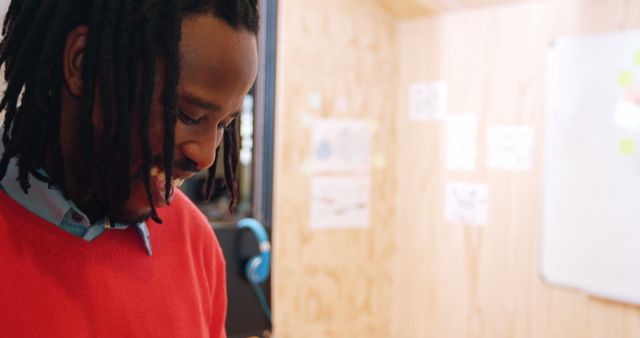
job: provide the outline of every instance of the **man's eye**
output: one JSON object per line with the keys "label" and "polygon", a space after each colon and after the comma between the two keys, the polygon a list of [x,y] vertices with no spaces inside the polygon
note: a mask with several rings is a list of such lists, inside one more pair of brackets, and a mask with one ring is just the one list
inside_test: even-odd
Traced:
{"label": "man's eye", "polygon": [[179,110],[178,113],[178,117],[184,124],[189,125],[196,125],[200,123],[201,121],[201,119],[195,119],[190,116],[182,111]]}

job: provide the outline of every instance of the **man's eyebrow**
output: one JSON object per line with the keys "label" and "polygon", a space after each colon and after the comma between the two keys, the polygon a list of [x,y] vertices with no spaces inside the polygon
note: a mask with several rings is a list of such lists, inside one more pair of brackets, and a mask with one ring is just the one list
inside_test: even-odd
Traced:
{"label": "man's eyebrow", "polygon": [[220,111],[221,109],[220,105],[205,100],[194,96],[189,94],[180,94],[179,96],[190,104],[191,104],[202,109],[209,110],[215,112]]}

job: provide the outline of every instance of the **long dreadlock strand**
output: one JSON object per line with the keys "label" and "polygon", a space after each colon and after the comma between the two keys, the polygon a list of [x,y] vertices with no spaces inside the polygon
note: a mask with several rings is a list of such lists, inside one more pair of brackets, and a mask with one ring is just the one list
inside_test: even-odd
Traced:
{"label": "long dreadlock strand", "polygon": [[236,206],[238,198],[238,193],[236,177],[237,175],[237,170],[239,159],[239,154],[237,142],[238,134],[236,119],[226,128],[224,135],[224,166],[225,182],[231,195],[231,199],[229,207],[230,212]]}
{"label": "long dreadlock strand", "polygon": [[[27,193],[30,187],[29,178],[28,176],[33,154],[33,143],[25,142],[26,135],[29,135],[28,131],[23,133],[19,134],[19,144],[23,144],[23,154],[18,159],[18,177],[20,185],[23,191]],[[31,93],[31,89],[26,87],[19,110],[29,112],[34,104],[28,99]],[[33,124],[39,122],[34,118],[34,114],[23,113],[19,115],[20,119],[20,125],[24,124],[27,131],[29,127],[33,127]]]}
{"label": "long dreadlock strand", "polygon": [[143,87],[142,91],[143,101],[141,118],[142,138],[142,175],[147,195],[151,208],[151,218],[158,223],[163,223],[157,214],[151,189],[150,176],[152,157],[151,145],[149,141],[149,124],[151,104],[153,94],[155,78],[156,58],[156,52],[155,43],[156,37],[155,30],[158,13],[158,6],[151,5],[146,16],[144,26],[144,58],[142,67],[143,75]]}
{"label": "long dreadlock strand", "polygon": [[101,176],[104,177],[104,188],[106,192],[106,209],[108,213],[114,204],[113,200],[114,196],[113,171],[113,153],[112,149],[113,133],[112,129],[113,119],[113,80],[112,76],[113,72],[114,54],[113,50],[114,40],[114,30],[116,23],[116,12],[118,8],[119,2],[111,0],[105,3],[103,8],[104,12],[101,24],[99,46],[99,71],[98,75],[100,86],[100,98],[102,109],[102,126],[100,143],[100,147],[102,154],[102,158],[107,160],[100,164]]}
{"label": "long dreadlock strand", "polygon": [[[25,5],[25,10],[32,10],[24,15],[30,18],[28,22],[26,19],[20,20],[16,23],[19,30],[29,32],[20,40],[17,38],[13,40],[9,40],[2,44],[2,49],[0,52],[0,62],[6,62],[5,67],[5,78],[7,82],[7,86],[4,97],[0,102],[0,110],[7,108],[4,127],[3,138],[3,143],[8,147],[9,135],[13,130],[13,124],[15,120],[15,116],[18,112],[17,103],[19,95],[25,85],[27,78],[27,74],[26,67],[38,60],[38,49],[41,45],[41,38],[44,34],[43,29],[44,23],[49,20],[48,14],[53,10],[54,0],[45,1],[40,7],[35,6],[38,1],[33,0]],[[33,22],[33,26],[28,24]]]}
{"label": "long dreadlock strand", "polygon": [[[64,168],[64,161],[59,137],[60,131],[60,112],[61,108],[60,99],[60,90],[63,79],[62,68],[52,66],[61,61],[62,44],[55,38],[62,35],[65,28],[58,22],[67,22],[71,14],[70,8],[73,0],[61,0],[57,5],[53,16],[48,25],[37,72],[38,76],[32,100],[36,102],[35,109],[43,123],[42,130],[33,130],[49,142],[40,142],[35,155],[35,163],[30,169],[32,175],[38,179],[52,184],[51,179],[38,171],[37,167],[42,166],[47,148],[47,144],[51,144],[53,162],[60,168]],[[64,196],[66,196],[66,187],[63,181],[58,184]]]}
{"label": "long dreadlock strand", "polygon": [[[51,115],[50,135],[49,139],[51,140],[53,154],[52,154],[54,163],[58,165],[60,172],[63,172],[65,165],[60,139],[61,105],[60,97],[63,80],[63,74],[62,69],[57,68],[54,72],[53,79],[54,80],[51,94],[52,94],[52,108]],[[58,185],[64,197],[68,197],[68,190],[63,179]]]}
{"label": "long dreadlock strand", "polygon": [[12,21],[20,12],[24,3],[24,1],[20,0],[22,1],[12,1],[9,5],[2,27],[2,33],[4,36],[7,32],[9,26]]}
{"label": "long dreadlock strand", "polygon": [[162,98],[163,104],[164,136],[163,151],[165,178],[165,200],[168,205],[172,187],[173,164],[174,150],[175,127],[177,116],[177,87],[179,80],[179,53],[178,48],[181,35],[181,17],[179,14],[179,8],[176,2],[171,1],[162,13],[166,28],[164,39],[165,43],[164,61],[165,67],[165,84]]}
{"label": "long dreadlock strand", "polygon": [[[21,105],[17,111],[21,112],[15,129],[24,129],[17,138],[17,143],[23,147],[22,154],[18,160],[18,176],[21,187],[26,194],[30,186],[29,181],[29,175],[37,165],[41,164],[45,154],[46,143],[30,142],[29,135],[46,135],[47,118],[46,110],[50,103],[42,103],[40,92],[45,91],[40,87],[40,82],[46,83],[51,80],[51,73],[45,69],[41,72],[32,72],[24,77],[24,72],[17,70],[40,59],[44,49],[43,38],[48,35],[47,28],[54,26],[56,17],[61,15],[60,11],[55,10],[56,1],[51,0],[44,3],[36,13],[36,23],[29,31],[26,39],[30,42],[20,47],[19,58],[10,64],[16,67],[11,73],[9,81],[13,80],[15,75],[22,78],[14,83],[24,82],[17,91],[24,85],[24,91]],[[11,127],[9,122],[6,127]]]}
{"label": "long dreadlock strand", "polygon": [[114,143],[116,146],[118,160],[113,162],[120,165],[115,174],[118,180],[121,184],[116,198],[125,200],[129,198],[131,181],[130,173],[131,169],[131,128],[132,120],[129,108],[132,104],[132,94],[133,86],[130,82],[130,67],[134,66],[132,51],[132,41],[131,37],[132,31],[131,27],[132,23],[130,16],[132,3],[131,0],[124,0],[121,6],[121,18],[119,22],[116,44],[116,71],[117,113],[117,123]]}
{"label": "long dreadlock strand", "polygon": [[[83,60],[82,82],[83,84],[80,108],[79,132],[83,141],[81,145],[81,153],[85,163],[91,163],[95,146],[93,118],[93,109],[95,96],[98,55],[100,19],[104,0],[95,0],[91,9],[88,25],[89,29]],[[79,178],[81,184],[91,184],[95,176],[94,170],[90,170],[89,172]]]}
{"label": "long dreadlock strand", "polygon": [[204,200],[210,200],[213,194],[215,183],[215,178],[217,173],[217,169],[219,158],[220,148],[218,147],[215,151],[215,158],[212,166],[208,169],[207,173],[207,177],[202,189],[202,195]]}
{"label": "long dreadlock strand", "polygon": [[[26,40],[25,38],[29,30],[33,28],[32,25],[36,19],[40,6],[46,5],[36,0],[25,0],[26,3],[17,8],[15,12],[11,13],[7,13],[3,26],[7,34],[2,43],[3,54],[0,57],[0,62],[8,61],[5,70],[5,80],[8,80],[8,76],[12,73],[7,68],[13,68],[13,61],[16,57],[16,54]],[[5,49],[9,53],[4,53]]]}

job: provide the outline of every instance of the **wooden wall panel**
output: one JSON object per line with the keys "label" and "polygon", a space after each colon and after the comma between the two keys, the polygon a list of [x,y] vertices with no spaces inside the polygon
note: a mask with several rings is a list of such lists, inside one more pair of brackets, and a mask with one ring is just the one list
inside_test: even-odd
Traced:
{"label": "wooden wall panel", "polygon": [[[545,61],[546,50],[554,37],[621,30],[640,27],[640,0],[601,1],[556,0],[552,1],[534,1],[513,5],[464,11],[404,22],[398,25],[399,75],[397,122],[398,134],[396,252],[393,277],[391,337],[634,337],[640,337],[640,308],[588,297],[576,291],[549,286],[541,281],[539,275],[539,240],[541,200],[541,175]],[[444,170],[444,123],[417,123],[407,120],[407,95],[409,83],[418,80],[445,80],[449,87],[449,110],[451,114],[470,112],[479,114],[479,169],[472,173],[457,173]],[[484,161],[485,128],[490,125],[519,124],[532,126],[535,131],[535,164],[530,172],[518,172],[487,170]],[[489,225],[482,227],[461,226],[444,223],[444,182],[459,180],[489,184]]]}
{"label": "wooden wall panel", "polygon": [[432,15],[436,14],[436,10],[432,6],[428,6],[421,0],[378,0],[381,6],[382,6],[396,17],[404,19],[420,17],[425,16]]}
{"label": "wooden wall panel", "polygon": [[[390,266],[393,248],[394,194],[396,176],[394,172],[395,130],[396,69],[395,22],[390,14],[374,1],[348,0],[313,1],[295,0],[280,0],[279,5],[279,35],[276,160],[274,226],[274,278],[273,301],[275,329],[277,337],[329,337],[388,336],[391,271]],[[309,188],[310,178],[306,164],[310,156],[310,124],[314,117],[352,117],[368,119],[374,131],[373,155],[376,164],[372,173],[372,221],[369,229],[357,230],[311,232],[309,228]],[[309,94],[321,94],[323,104],[316,110],[308,101]]]}
{"label": "wooden wall panel", "polygon": [[[276,162],[275,177],[273,306],[276,337],[435,337],[439,338],[566,337],[640,337],[640,308],[588,297],[576,291],[546,285],[538,278],[540,225],[543,100],[546,49],[553,37],[640,28],[640,0],[540,0],[468,10],[404,21],[377,0],[280,0],[279,24]],[[314,117],[357,117],[370,119],[375,129],[372,222],[370,229],[341,231],[310,232],[308,219],[309,189],[310,124]],[[444,125],[440,122],[414,122],[407,119],[408,85],[416,80],[445,80],[449,85],[450,113],[478,112],[480,119],[478,170],[470,174],[444,171]],[[484,127],[496,124],[526,124],[535,128],[535,164],[530,172],[511,172],[484,169]],[[456,226],[443,222],[445,182],[453,180],[484,182],[489,185],[490,203],[489,225],[482,227]],[[323,97],[321,108],[315,109],[308,104],[308,95],[316,91]],[[349,100],[346,112],[334,108],[342,96]]]}
{"label": "wooden wall panel", "polygon": [[416,18],[416,17],[442,14],[448,12],[475,8],[484,6],[510,4],[529,0],[377,0],[380,4],[388,10],[395,16],[400,19]]}

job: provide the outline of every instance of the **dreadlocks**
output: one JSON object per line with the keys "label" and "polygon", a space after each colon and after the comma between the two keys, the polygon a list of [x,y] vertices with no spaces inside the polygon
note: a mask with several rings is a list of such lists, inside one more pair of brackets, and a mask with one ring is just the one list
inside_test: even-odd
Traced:
{"label": "dreadlocks", "polygon": [[[80,103],[81,151],[87,164],[95,157],[94,152],[97,148],[104,164],[95,173],[91,170],[78,178],[83,184],[90,184],[96,177],[104,177],[107,191],[105,205],[108,214],[117,199],[126,199],[130,197],[132,151],[131,146],[132,108],[137,89],[141,91],[142,103],[140,121],[142,140],[142,170],[143,180],[153,219],[161,222],[156,212],[151,191],[150,174],[153,156],[149,136],[150,111],[157,65],[164,67],[164,85],[162,96],[164,130],[163,153],[165,177],[172,177],[177,109],[177,87],[179,79],[179,46],[182,20],[189,15],[209,13],[224,21],[235,29],[243,29],[256,34],[258,26],[257,0],[12,0],[2,27],[3,38],[0,44],[0,65],[4,65],[4,72],[7,88],[0,102],[0,109],[5,111],[4,131],[1,139],[6,149],[0,160],[0,180],[5,176],[10,159],[17,158],[20,185],[26,194],[30,186],[29,174],[50,184],[55,183],[37,170],[42,167],[48,150],[61,171],[64,165],[60,140],[60,94],[63,81],[62,55],[66,37],[72,29],[85,24],[89,30],[83,62],[83,90]],[[238,164],[237,123],[232,123],[225,129],[223,155],[226,184],[231,193],[231,209],[237,200],[236,174]],[[94,138],[93,111],[97,88],[103,116],[100,140]],[[217,156],[205,185],[206,199],[212,196],[217,160]],[[56,183],[66,197],[67,191],[63,180]],[[165,196],[170,196],[171,182],[166,179]]]}

